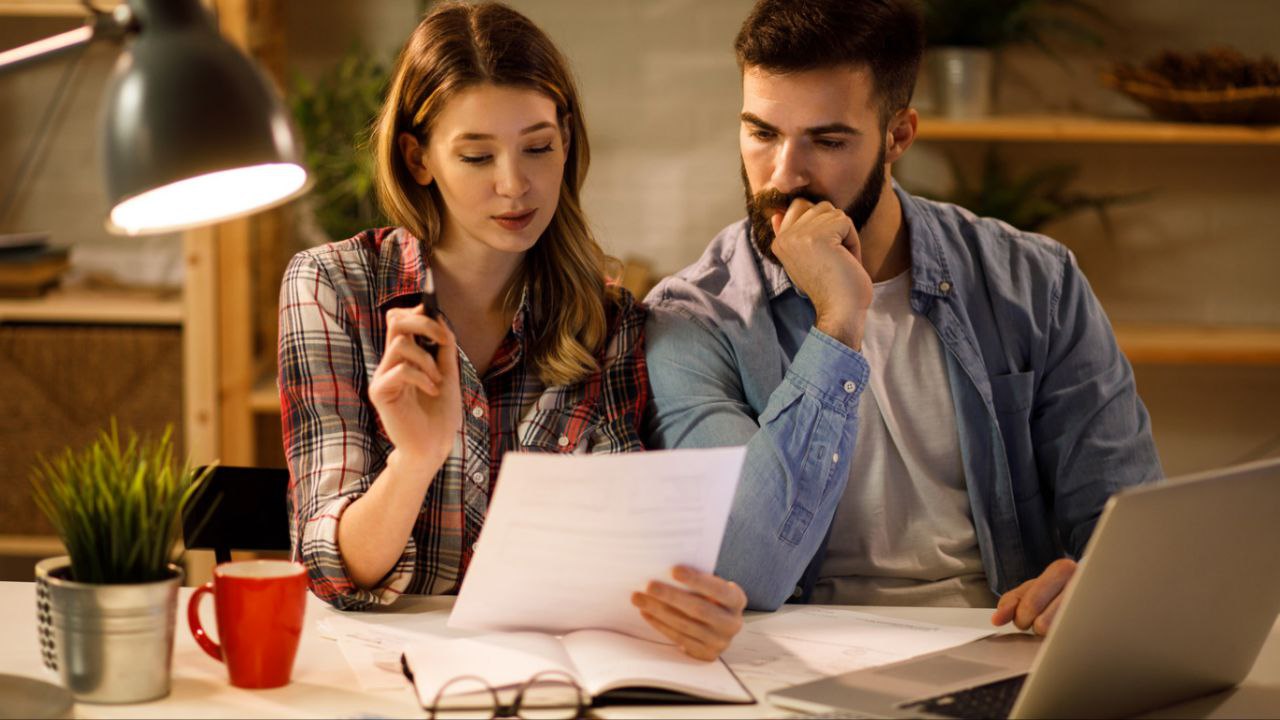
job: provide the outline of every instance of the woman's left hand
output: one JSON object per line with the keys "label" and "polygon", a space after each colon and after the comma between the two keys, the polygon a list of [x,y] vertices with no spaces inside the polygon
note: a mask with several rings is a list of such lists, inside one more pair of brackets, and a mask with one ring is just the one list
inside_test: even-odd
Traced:
{"label": "woman's left hand", "polygon": [[711,661],[719,657],[743,626],[743,614],[747,601],[745,592],[733,582],[684,566],[676,566],[671,576],[685,587],[680,587],[656,580],[649,583],[644,592],[634,592],[630,600],[640,611],[643,618],[654,628],[673,641],[687,654],[700,660]]}

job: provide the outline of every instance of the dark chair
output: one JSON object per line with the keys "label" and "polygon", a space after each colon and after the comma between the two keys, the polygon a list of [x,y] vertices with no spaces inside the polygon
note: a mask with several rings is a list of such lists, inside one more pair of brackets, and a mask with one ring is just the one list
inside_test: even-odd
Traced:
{"label": "dark chair", "polygon": [[216,466],[207,480],[207,486],[198,494],[183,521],[183,538],[187,548],[214,550],[217,564],[230,561],[232,550],[290,550],[287,501],[289,474],[288,469],[248,467]]}

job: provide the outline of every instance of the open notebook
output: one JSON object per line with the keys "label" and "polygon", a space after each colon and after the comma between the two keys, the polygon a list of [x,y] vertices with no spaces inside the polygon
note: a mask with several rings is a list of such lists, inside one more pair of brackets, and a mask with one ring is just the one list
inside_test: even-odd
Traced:
{"label": "open notebook", "polygon": [[[539,672],[560,671],[572,677],[590,697],[592,705],[623,703],[754,703],[754,698],[722,660],[707,662],[690,658],[673,645],[648,641],[606,630],[579,630],[560,636],[534,632],[501,632],[465,638],[423,638],[404,649],[404,664],[424,708],[430,708],[441,688],[458,676],[479,676],[497,691],[500,703],[512,702],[519,686]],[[488,700],[474,683],[454,683],[461,692],[443,695],[437,708],[454,709],[473,707]]]}

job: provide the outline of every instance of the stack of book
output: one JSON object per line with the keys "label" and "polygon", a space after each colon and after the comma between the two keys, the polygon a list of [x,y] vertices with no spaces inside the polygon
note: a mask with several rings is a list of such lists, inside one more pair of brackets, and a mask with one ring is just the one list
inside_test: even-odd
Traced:
{"label": "stack of book", "polygon": [[0,297],[38,297],[56,285],[70,266],[67,248],[50,247],[48,233],[24,233],[6,235],[0,234]]}

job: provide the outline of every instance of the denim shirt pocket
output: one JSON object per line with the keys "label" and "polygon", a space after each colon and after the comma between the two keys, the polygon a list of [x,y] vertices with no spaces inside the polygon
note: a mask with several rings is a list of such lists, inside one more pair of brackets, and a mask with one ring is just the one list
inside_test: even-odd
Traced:
{"label": "denim shirt pocket", "polygon": [[599,423],[598,404],[594,401],[587,401],[566,407],[534,409],[521,421],[517,429],[517,434],[520,450],[563,454],[574,453],[586,453],[589,449],[589,440],[594,429]]}
{"label": "denim shirt pocket", "polygon": [[1034,401],[1035,372],[1028,371],[990,377],[993,406],[1009,465],[1015,501],[1022,501],[1035,497],[1040,491],[1030,424],[1030,416]]}

